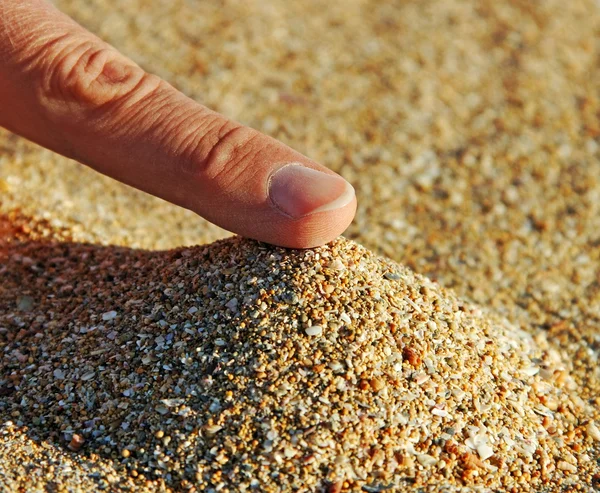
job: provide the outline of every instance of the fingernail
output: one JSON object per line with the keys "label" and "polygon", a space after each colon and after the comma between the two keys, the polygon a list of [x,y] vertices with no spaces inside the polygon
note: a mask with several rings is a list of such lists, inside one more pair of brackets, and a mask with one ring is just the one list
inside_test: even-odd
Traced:
{"label": "fingernail", "polygon": [[351,202],[355,195],[354,188],[348,182],[338,175],[327,174],[296,163],[292,163],[282,167],[272,175],[269,186],[269,196],[272,202],[279,210],[293,218],[300,218],[312,214],[342,208]]}

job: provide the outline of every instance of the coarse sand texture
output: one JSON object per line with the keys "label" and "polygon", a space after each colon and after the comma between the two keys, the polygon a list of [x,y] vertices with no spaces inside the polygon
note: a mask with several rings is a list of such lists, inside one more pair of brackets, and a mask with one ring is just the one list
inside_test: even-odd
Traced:
{"label": "coarse sand texture", "polygon": [[[2,299],[14,308],[1,313],[0,412],[6,436],[27,424],[26,435],[110,459],[139,476],[162,479],[167,486],[202,491],[316,491],[320,489],[356,491],[411,490],[419,486],[455,488],[464,484],[524,490],[577,476],[584,481],[589,460],[585,446],[571,447],[597,431],[593,422],[581,429],[589,410],[576,393],[560,354],[549,346],[543,332],[536,337],[461,300],[438,285],[345,239],[312,251],[288,251],[233,237],[210,245],[161,253],[73,244],[9,245],[3,273]],[[7,484],[20,484],[14,474]]]}
{"label": "coarse sand texture", "polygon": [[231,235],[190,212],[137,191],[0,129],[0,492],[55,493],[278,492],[329,493],[359,492],[598,493],[600,484],[600,3],[596,0],[345,0],[341,2],[264,0],[52,0],[66,14],[198,102],[281,141],[344,176],[356,189],[359,209],[343,240],[312,251],[287,251],[240,239],[223,239]]}

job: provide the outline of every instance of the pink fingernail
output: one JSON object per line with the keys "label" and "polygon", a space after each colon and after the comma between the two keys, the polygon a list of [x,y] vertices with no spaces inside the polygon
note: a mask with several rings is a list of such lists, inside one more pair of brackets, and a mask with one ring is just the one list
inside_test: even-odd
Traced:
{"label": "pink fingernail", "polygon": [[355,191],[351,184],[338,175],[330,174],[315,170],[298,163],[291,163],[280,168],[272,175],[269,186],[269,196],[273,204],[282,212],[294,218],[300,218],[312,214],[339,209],[349,204],[355,196]]}

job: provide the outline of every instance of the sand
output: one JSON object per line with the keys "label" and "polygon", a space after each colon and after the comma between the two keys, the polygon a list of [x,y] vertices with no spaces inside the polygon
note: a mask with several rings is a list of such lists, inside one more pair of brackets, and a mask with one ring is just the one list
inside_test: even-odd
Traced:
{"label": "sand", "polygon": [[235,238],[200,247],[156,253],[62,243],[8,249],[3,297],[12,308],[0,319],[6,341],[0,374],[9,376],[0,388],[5,398],[0,414],[27,428],[30,437],[105,456],[138,475],[163,478],[169,487],[245,491],[316,490],[338,483],[350,491],[373,488],[455,487],[467,483],[524,490],[532,486],[591,481],[589,447],[596,441],[592,407],[580,398],[558,351],[551,347],[542,332],[536,337],[461,301],[435,284],[344,239],[320,249],[294,252]]}
{"label": "sand", "polygon": [[[148,68],[215,109],[278,138],[340,172],[353,183],[359,196],[359,212],[346,236],[452,289],[439,296],[476,307],[494,335],[506,323],[512,332],[530,334],[525,350],[550,355],[566,388],[551,380],[549,384],[569,413],[549,408],[554,420],[565,425],[565,438],[554,445],[574,456],[549,457],[566,488],[591,489],[598,480],[598,449],[593,422],[598,423],[600,291],[598,145],[597,5],[592,1],[556,2],[408,2],[396,5],[354,0],[324,10],[319,2],[229,2],[225,3],[155,2],[150,9],[139,2],[97,2],[61,1],[57,4]],[[92,252],[114,258],[117,246],[128,247],[124,270],[144,248],[156,250],[206,243],[228,235],[191,214],[134,191],[4,132],[0,134],[0,182],[4,237],[15,235],[34,245],[10,242],[10,256],[3,258],[1,299],[3,327],[0,342],[5,350],[12,342],[14,314],[31,303],[30,320],[51,315],[39,297],[46,287],[32,285],[27,293],[18,292],[25,274],[13,256],[23,254],[49,235],[64,246],[57,256],[54,247],[38,249],[40,279],[61,268],[52,265],[52,258],[86,251],[81,242],[93,243]],[[124,458],[123,445],[90,451],[91,440],[77,452],[69,451],[61,424],[42,426],[24,422],[30,431],[19,431],[19,415],[2,417],[14,421],[3,438],[14,476],[2,471],[8,486],[50,473],[50,463],[70,463],[72,479],[63,481],[66,488],[94,489],[86,481],[127,488],[163,489],[164,477],[135,478],[121,463],[141,461],[133,450]],[[327,474],[309,475],[311,483],[353,488],[335,463]],[[29,324],[44,333],[74,330],[79,313],[73,313],[69,328],[67,312],[56,327],[44,327],[44,321]],[[439,486],[425,457],[407,477]],[[468,487],[508,477],[487,470],[461,480]],[[23,367],[44,363],[20,348]],[[19,362],[12,345],[2,364]],[[80,368],[78,361],[64,362],[65,368]],[[159,264],[173,254],[155,254]],[[511,363],[506,370],[515,374],[519,365]],[[401,471],[410,470],[401,460],[396,460]],[[89,276],[90,290],[100,278]],[[99,277],[108,266],[98,262]],[[480,416],[474,407],[467,419]]]}
{"label": "sand", "polygon": [[293,252],[234,237],[214,244],[162,253],[63,242],[15,243],[7,244],[2,299],[9,308],[0,319],[5,354],[0,365],[2,401],[0,413],[7,420],[5,438],[21,427],[31,440],[53,443],[81,454],[92,453],[110,460],[120,474],[162,480],[168,488],[205,491],[315,491],[336,485],[348,491],[429,488],[455,490],[465,484],[524,491],[552,485],[589,484],[595,471],[590,453],[599,437],[593,407],[582,399],[561,355],[540,331],[536,337],[459,299],[431,281],[343,239],[323,248]]}

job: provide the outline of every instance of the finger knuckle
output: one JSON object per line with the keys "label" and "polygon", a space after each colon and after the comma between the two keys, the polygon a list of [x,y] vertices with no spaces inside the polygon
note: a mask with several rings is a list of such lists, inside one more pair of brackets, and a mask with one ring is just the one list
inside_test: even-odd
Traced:
{"label": "finger knuckle", "polygon": [[94,41],[67,41],[50,48],[44,56],[48,59],[44,64],[39,90],[39,96],[44,107],[50,107],[52,115],[78,112],[86,115],[99,109],[118,102],[132,94],[144,80],[145,72],[109,46],[105,46]]}
{"label": "finger knuckle", "polygon": [[259,142],[260,138],[260,133],[250,128],[229,121],[224,123],[213,122],[208,124],[200,139],[194,146],[188,169],[201,178],[213,182],[218,182],[222,186],[230,187],[232,183],[239,182],[240,178],[264,150]]}

